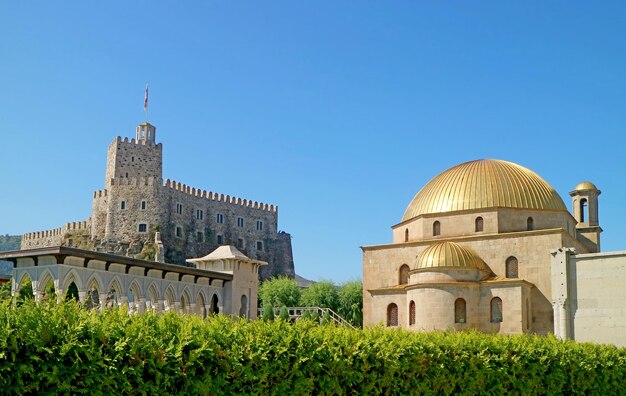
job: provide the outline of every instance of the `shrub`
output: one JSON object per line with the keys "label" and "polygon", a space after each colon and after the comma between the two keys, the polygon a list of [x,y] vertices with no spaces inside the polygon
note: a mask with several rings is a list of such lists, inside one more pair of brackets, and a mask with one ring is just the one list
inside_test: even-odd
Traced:
{"label": "shrub", "polygon": [[284,306],[293,307],[300,306],[301,291],[295,280],[284,276],[270,279],[262,282],[259,288],[259,296],[260,302],[264,305],[270,305],[276,307]]}
{"label": "shrub", "polygon": [[380,327],[356,330],[332,326],[317,326],[311,321],[248,321],[217,315],[205,320],[197,316],[172,313],[131,315],[123,308],[106,309],[103,313],[87,311],[75,302],[36,305],[31,300],[13,308],[10,301],[0,302],[0,389],[3,394],[237,394],[594,394],[609,395],[622,393],[626,382],[626,348],[558,340],[552,336],[494,336],[473,332],[451,333],[444,332],[418,333]]}
{"label": "shrub", "polygon": [[322,317],[321,324],[323,325],[327,325],[332,323],[332,321],[330,317],[330,313],[327,311],[325,311]]}

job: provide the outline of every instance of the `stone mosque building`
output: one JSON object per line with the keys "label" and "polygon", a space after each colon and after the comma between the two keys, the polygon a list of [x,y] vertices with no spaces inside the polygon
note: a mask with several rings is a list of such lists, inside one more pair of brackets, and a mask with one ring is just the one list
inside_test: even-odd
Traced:
{"label": "stone mosque building", "polygon": [[582,182],[571,191],[572,214],[552,187],[533,171],[514,163],[498,160],[478,160],[461,164],[444,171],[425,185],[410,202],[400,222],[392,227],[392,243],[363,247],[364,326],[380,323],[415,330],[451,329],[455,330],[474,329],[489,333],[553,333],[562,338],[626,345],[626,264],[626,252],[600,253],[600,228],[598,214],[599,190],[590,182]]}

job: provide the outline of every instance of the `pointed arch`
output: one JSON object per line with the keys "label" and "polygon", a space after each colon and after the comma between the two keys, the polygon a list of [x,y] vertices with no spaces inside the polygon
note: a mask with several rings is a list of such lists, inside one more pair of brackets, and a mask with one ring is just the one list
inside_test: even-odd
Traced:
{"label": "pointed arch", "polygon": [[76,269],[72,269],[67,272],[63,278],[63,281],[61,282],[63,291],[66,291],[70,285],[70,284],[74,283],[78,290],[80,291],[85,289],[84,284],[81,277]]}
{"label": "pointed arch", "polygon": [[103,290],[103,282],[97,273],[92,274],[87,282],[87,294],[85,302],[87,309],[94,309],[99,307],[101,302],[100,299],[100,294]]}
{"label": "pointed arch", "polygon": [[17,284],[17,288],[16,290],[18,301],[21,301],[33,299],[35,291],[33,290],[32,283],[32,278],[28,272],[24,272],[19,279],[20,279]]}
{"label": "pointed arch", "polygon": [[155,283],[153,281],[147,289],[147,294],[146,292],[147,299],[153,312],[158,312],[159,310],[159,300],[160,298],[159,291]]}
{"label": "pointed arch", "polygon": [[39,281],[39,287],[42,298],[44,300],[56,299],[56,289],[55,280],[50,270],[46,269],[40,274]]}
{"label": "pointed arch", "polygon": [[180,304],[181,302],[181,312],[186,313],[191,313],[191,301],[190,294],[188,288],[189,287],[185,287],[181,293]]}
{"label": "pointed arch", "polygon": [[120,297],[123,296],[124,290],[122,286],[122,281],[116,274],[110,282],[106,290],[107,294],[106,306],[110,308],[120,304]]}
{"label": "pointed arch", "polygon": [[126,294],[128,300],[129,312],[138,312],[142,310],[140,306],[142,295],[143,297],[141,288],[136,279],[131,281]]}
{"label": "pointed arch", "polygon": [[206,305],[206,299],[203,290],[200,290],[197,295],[195,300],[196,306],[196,314],[200,315],[202,318],[206,318],[207,314]]}
{"label": "pointed arch", "polygon": [[241,297],[241,301],[240,305],[239,316],[242,317],[248,318],[248,299],[247,295],[243,294]]}
{"label": "pointed arch", "polygon": [[211,296],[210,313],[215,314],[219,314],[219,298],[217,294],[218,293],[213,293],[212,298]]}
{"label": "pointed arch", "polygon": [[176,299],[175,297],[176,295],[172,286],[173,285],[169,285],[166,290],[164,294],[164,310],[167,311],[171,310],[175,310],[175,303]]}

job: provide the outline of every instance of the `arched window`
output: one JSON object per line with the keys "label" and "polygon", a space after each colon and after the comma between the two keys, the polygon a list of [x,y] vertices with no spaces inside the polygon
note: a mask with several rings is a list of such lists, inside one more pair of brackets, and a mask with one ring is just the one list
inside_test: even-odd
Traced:
{"label": "arched window", "polygon": [[588,204],[587,199],[583,198],[580,202],[580,222],[585,222],[587,217]]}
{"label": "arched window", "polygon": [[455,300],[454,308],[455,322],[456,323],[465,323],[466,321],[466,302],[463,298],[459,298]]}
{"label": "arched window", "polygon": [[405,231],[405,242],[408,242],[409,240],[409,231],[407,228]]}
{"label": "arched window", "polygon": [[415,302],[412,300],[409,305],[409,325],[415,325],[416,315],[415,306]]}
{"label": "arched window", "polygon": [[388,305],[387,312],[387,326],[398,326],[398,308],[396,304],[392,303]]}
{"label": "arched window", "polygon": [[503,321],[502,306],[502,300],[498,297],[494,297],[491,301],[491,312],[490,316],[492,324],[493,323],[499,323]]}
{"label": "arched window", "polygon": [[399,284],[403,285],[408,283],[409,273],[410,269],[408,265],[404,264],[400,267],[399,272]]}
{"label": "arched window", "polygon": [[512,256],[508,258],[507,259],[505,264],[506,274],[506,278],[518,278],[518,261],[516,257]]}
{"label": "arched window", "polygon": [[439,236],[441,232],[441,226],[439,221],[435,221],[433,224],[433,236]]}
{"label": "arched window", "polygon": [[475,220],[475,232],[482,232],[483,230],[483,218],[481,217],[477,217]]}
{"label": "arched window", "polygon": [[534,229],[534,219],[532,217],[528,217],[527,222],[527,230],[530,231]]}

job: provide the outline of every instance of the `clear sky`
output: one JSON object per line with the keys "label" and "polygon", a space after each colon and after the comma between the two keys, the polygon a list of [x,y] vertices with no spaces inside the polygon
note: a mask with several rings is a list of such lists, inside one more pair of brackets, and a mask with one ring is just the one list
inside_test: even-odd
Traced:
{"label": "clear sky", "polygon": [[626,250],[626,171],[626,2],[340,1],[328,1],[116,1],[100,2],[0,1],[0,233],[16,234],[58,227],[68,221],[84,220],[90,215],[92,191],[103,188],[107,145],[118,135],[133,137],[135,126],[144,120],[143,101],[145,82],[150,82],[149,121],[157,126],[157,140],[164,144],[164,176],[203,189],[279,205],[279,229],[291,232],[297,273],[312,279],[327,278],[338,282],[361,277],[361,246],[390,242],[392,225],[398,223],[411,199],[428,180],[455,164],[479,158],[497,158],[516,162],[537,172],[556,189],[570,207],[569,193],[579,181],[590,180],[601,189],[600,208],[603,250]]}

